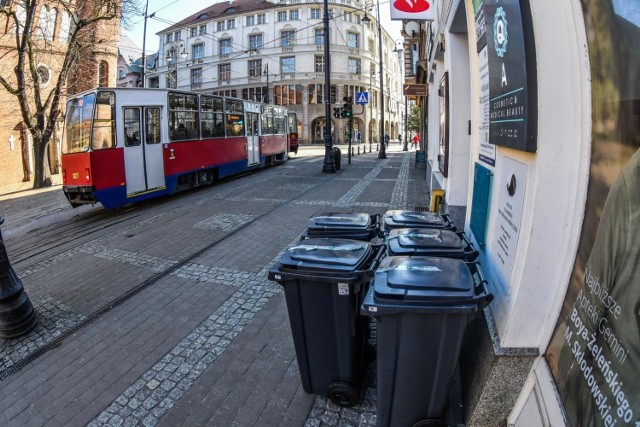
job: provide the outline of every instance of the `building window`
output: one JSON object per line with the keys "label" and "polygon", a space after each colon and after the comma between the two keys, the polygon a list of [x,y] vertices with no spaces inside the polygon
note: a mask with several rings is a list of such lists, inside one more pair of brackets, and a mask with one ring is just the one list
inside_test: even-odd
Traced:
{"label": "building window", "polygon": [[289,11],[289,20],[299,20],[299,11],[297,10],[293,10]]}
{"label": "building window", "polygon": [[314,43],[317,45],[323,45],[324,43],[324,38],[323,29],[314,29]]}
{"label": "building window", "polygon": [[235,19],[230,19],[228,20],[227,21],[227,29],[234,29],[236,27],[235,23]]}
{"label": "building window", "polygon": [[264,94],[266,94],[266,88],[262,87],[258,87],[254,88],[242,89],[242,99],[260,102],[264,102]]}
{"label": "building window", "polygon": [[220,64],[219,67],[218,80],[221,81],[230,81],[231,73],[231,66],[230,62],[225,64]]}
{"label": "building window", "polygon": [[109,66],[107,62],[102,60],[99,64],[98,82],[98,86],[101,87],[108,87],[109,85],[108,81],[109,71]]}
{"label": "building window", "polygon": [[224,25],[224,21],[220,21],[216,23],[217,27],[217,31],[224,31],[225,27]]}
{"label": "building window", "polygon": [[202,35],[207,34],[207,26],[205,25],[201,25],[199,28],[199,34]]}
{"label": "building window", "polygon": [[361,64],[360,59],[354,58],[349,58],[348,61],[348,69],[350,74],[360,74],[361,70]]}
{"label": "building window", "polygon": [[262,62],[261,58],[256,60],[249,60],[248,63],[248,72],[249,76],[253,77],[262,75]]}
{"label": "building window", "polygon": [[246,26],[251,26],[255,25],[255,16],[251,15],[246,17]]}
{"label": "building window", "polygon": [[181,40],[181,31],[176,31],[174,34],[174,40],[177,41]]}
{"label": "building window", "polygon": [[197,29],[198,31],[197,27],[194,27],[190,28],[190,37],[196,37],[197,35]]}
{"label": "building window", "polygon": [[325,70],[324,55],[315,55],[314,62],[314,71],[317,72],[324,72]]}
{"label": "building window", "polygon": [[263,34],[255,34],[249,36],[249,46],[250,50],[259,49],[263,48]]}
{"label": "building window", "polygon": [[296,31],[294,30],[290,30],[286,31],[282,31],[281,34],[281,45],[282,47],[286,47],[295,45],[296,39]]}
{"label": "building window", "polygon": [[119,69],[118,72],[118,77],[119,79],[123,79],[126,78],[126,71],[122,69]]}
{"label": "building window", "polygon": [[194,68],[192,69],[191,70],[191,85],[197,87],[201,86],[202,82],[202,68]]}
{"label": "building window", "polygon": [[375,49],[375,44],[373,39],[371,38],[369,38],[368,41],[368,51],[371,53],[373,53]]}
{"label": "building window", "polygon": [[199,43],[192,46],[192,58],[195,59],[203,59],[204,57],[204,45],[203,43]]}
{"label": "building window", "polygon": [[295,57],[291,56],[292,57],[284,57],[280,58],[280,70],[281,74],[290,74],[295,73]]}
{"label": "building window", "polygon": [[359,41],[358,34],[356,33],[348,32],[347,35],[347,43],[348,47],[353,48],[359,48]]}
{"label": "building window", "polygon": [[[324,99],[324,84],[308,84],[309,104],[322,104]],[[337,86],[332,85],[330,89],[330,94],[331,98],[330,103],[335,104],[337,99]]]}
{"label": "building window", "polygon": [[291,105],[302,104],[302,86],[292,85],[276,85],[274,88],[275,101],[274,103],[278,105]]}
{"label": "building window", "polygon": [[167,53],[166,61],[167,59],[167,65],[171,65],[175,63],[176,61],[176,52],[174,48],[171,48]]}
{"label": "building window", "polygon": [[231,53],[232,52],[232,48],[231,43],[232,43],[232,39],[222,39],[220,40],[219,41],[220,51],[220,55],[227,55]]}
{"label": "building window", "polygon": [[317,8],[313,8],[315,9],[311,9],[310,18],[313,19],[321,19],[321,9]]}
{"label": "building window", "polygon": [[287,11],[281,11],[277,13],[277,20],[278,22],[287,21]]}
{"label": "building window", "polygon": [[157,77],[152,77],[148,79],[148,86],[146,87],[153,88],[159,88],[159,78]]}
{"label": "building window", "polygon": [[266,14],[258,14],[257,17],[257,23],[260,24],[265,24],[266,22]]}
{"label": "building window", "polygon": [[173,34],[171,33],[169,33],[165,35],[165,44],[167,44],[172,43],[173,39]]}

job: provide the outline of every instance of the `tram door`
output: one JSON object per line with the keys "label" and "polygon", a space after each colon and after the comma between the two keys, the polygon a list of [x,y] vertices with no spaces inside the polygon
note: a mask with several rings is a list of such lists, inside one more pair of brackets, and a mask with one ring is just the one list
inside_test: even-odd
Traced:
{"label": "tram door", "polygon": [[160,123],[161,107],[124,107],[124,142],[126,186],[127,196],[133,196],[143,192],[161,190],[166,188],[165,183],[162,146],[161,139],[161,127]]}
{"label": "tram door", "polygon": [[254,165],[260,162],[260,142],[259,140],[260,136],[259,125],[260,127],[259,113],[247,112],[247,136],[248,158],[248,165]]}

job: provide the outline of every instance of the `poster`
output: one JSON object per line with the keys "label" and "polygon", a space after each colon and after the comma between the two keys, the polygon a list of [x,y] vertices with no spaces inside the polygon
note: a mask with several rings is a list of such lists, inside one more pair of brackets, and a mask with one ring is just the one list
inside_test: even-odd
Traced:
{"label": "poster", "polygon": [[494,178],[494,183],[497,187],[497,199],[495,207],[497,214],[495,222],[495,228],[491,235],[488,247],[488,253],[496,270],[498,281],[506,293],[514,262],[520,230],[526,185],[527,165],[505,157],[501,159],[497,177]]}
{"label": "poster", "polygon": [[598,2],[583,1],[583,6],[592,72],[592,126],[591,165],[583,225],[573,270],[561,312],[552,338],[545,355],[557,385],[569,423],[573,426],[640,426],[640,300],[640,87],[636,71],[640,65],[640,17],[631,2],[603,0]]}
{"label": "poster", "polygon": [[478,57],[480,82],[479,113],[480,122],[479,129],[479,160],[491,166],[495,166],[496,149],[494,144],[491,143],[489,137],[490,109],[489,100],[490,96],[489,87],[489,68],[487,47],[480,51]]}

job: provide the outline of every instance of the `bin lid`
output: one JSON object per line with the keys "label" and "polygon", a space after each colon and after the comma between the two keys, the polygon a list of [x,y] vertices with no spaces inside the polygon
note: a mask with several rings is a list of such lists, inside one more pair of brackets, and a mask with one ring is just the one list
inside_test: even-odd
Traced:
{"label": "bin lid", "polygon": [[429,228],[441,228],[445,227],[445,222],[441,215],[435,213],[418,211],[404,210],[391,210],[386,212],[384,219],[384,223],[386,228],[411,227],[416,227],[420,228],[424,227]]}
{"label": "bin lid", "polygon": [[469,269],[465,263],[458,259],[422,256],[416,257],[392,256],[384,259],[376,271],[374,285],[374,301],[378,301],[388,303],[392,301],[424,303],[430,305],[437,305],[463,304],[472,300],[475,294],[473,278]]}
{"label": "bin lid", "polygon": [[312,231],[319,230],[350,230],[357,231],[366,230],[371,227],[371,218],[369,214],[363,213],[334,213],[330,212],[312,216],[308,221],[308,229]]}
{"label": "bin lid", "polygon": [[431,251],[443,252],[460,253],[465,251],[465,244],[461,238],[453,231],[441,229],[423,228],[402,228],[391,230],[387,238],[387,242],[389,247],[389,252],[400,255],[419,252],[427,254]]}
{"label": "bin lid", "polygon": [[279,260],[278,271],[295,271],[299,273],[310,272],[337,272],[346,273],[358,270],[368,261],[373,250],[371,244],[367,242],[333,238],[314,238],[305,240],[286,250]]}

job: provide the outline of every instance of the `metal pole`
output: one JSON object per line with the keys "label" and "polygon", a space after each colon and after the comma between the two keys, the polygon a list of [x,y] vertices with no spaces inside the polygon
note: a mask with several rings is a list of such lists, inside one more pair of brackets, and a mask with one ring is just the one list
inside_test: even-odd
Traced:
{"label": "metal pole", "polygon": [[403,151],[408,151],[408,103],[408,99],[406,95],[405,98],[405,123],[404,136],[404,140]]}
{"label": "metal pole", "polygon": [[266,84],[267,82],[266,99],[266,103],[268,103],[270,102],[269,91],[269,70],[268,63],[266,63],[266,75],[267,79]]}
{"label": "metal pole", "polygon": [[148,0],[146,2],[144,14],[143,38],[142,55],[142,70],[141,74],[142,84],[142,88],[146,87],[145,79],[146,63],[146,33],[148,6]]}
{"label": "metal pole", "polygon": [[379,63],[380,85],[380,136],[379,134],[380,142],[380,148],[378,156],[378,159],[387,159],[384,128],[384,76],[383,61],[382,34],[380,20],[379,0],[377,0],[377,22],[379,42]]}
{"label": "metal pole", "polygon": [[330,101],[331,91],[329,47],[329,15],[328,0],[323,0],[324,10],[323,18],[324,30],[324,51],[325,85],[325,97],[324,101],[325,105],[325,154],[322,173],[335,173],[336,169],[333,155],[331,129],[331,114]]}

